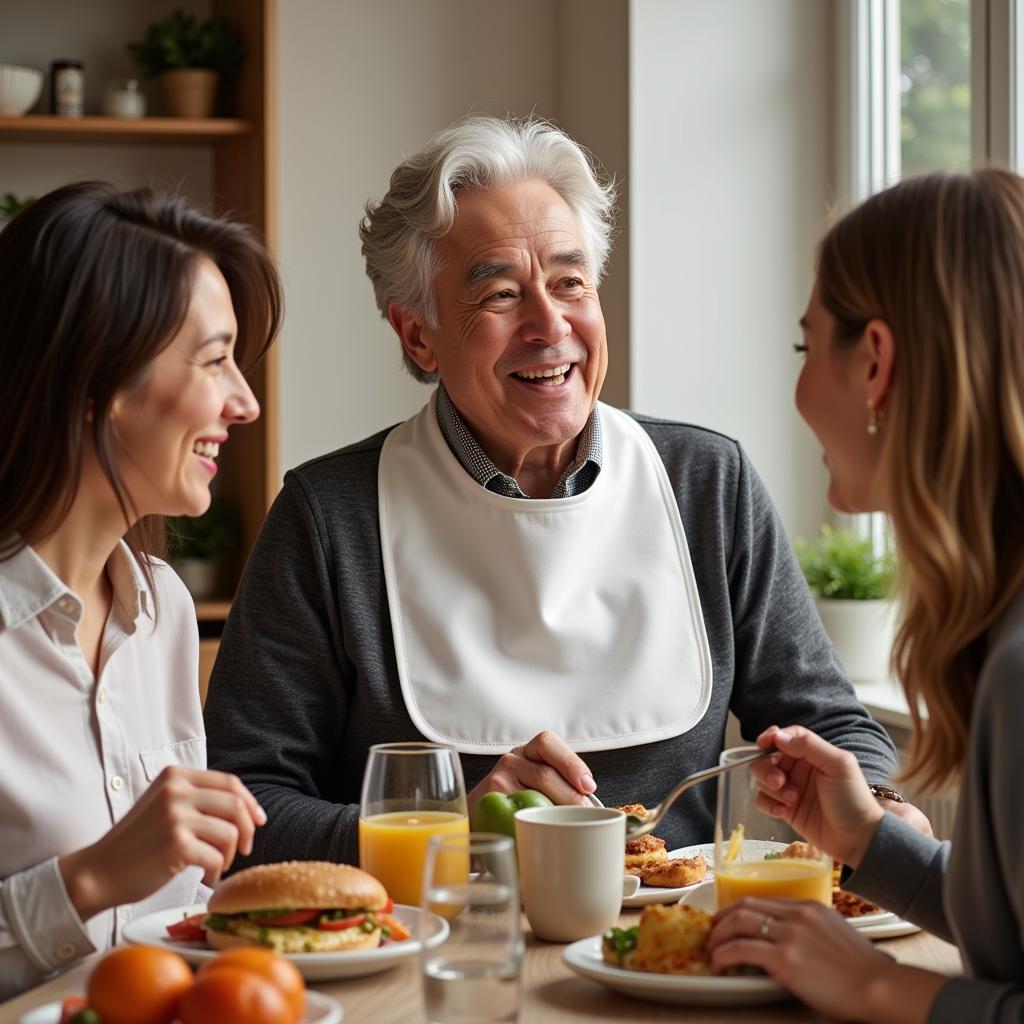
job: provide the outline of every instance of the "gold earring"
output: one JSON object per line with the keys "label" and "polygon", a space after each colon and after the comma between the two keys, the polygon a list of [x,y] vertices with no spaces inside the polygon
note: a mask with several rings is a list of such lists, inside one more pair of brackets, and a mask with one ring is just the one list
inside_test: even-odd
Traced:
{"label": "gold earring", "polygon": [[873,436],[878,434],[880,427],[880,423],[883,417],[883,413],[875,408],[874,402],[868,398],[867,403],[868,416],[867,433]]}

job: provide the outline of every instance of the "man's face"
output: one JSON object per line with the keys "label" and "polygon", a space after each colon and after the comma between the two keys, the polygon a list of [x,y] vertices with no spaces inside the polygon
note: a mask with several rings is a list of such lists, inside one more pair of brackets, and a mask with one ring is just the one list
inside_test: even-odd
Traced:
{"label": "man's face", "polygon": [[575,441],[590,416],[604,380],[607,363],[605,326],[592,267],[574,213],[554,189],[540,181],[526,181],[499,188],[466,190],[458,195],[458,211],[453,229],[438,243],[442,266],[434,282],[440,326],[436,331],[421,324],[419,344],[406,350],[425,371],[437,370],[454,404],[486,452],[502,470],[514,472],[530,456],[550,461],[575,453]]}

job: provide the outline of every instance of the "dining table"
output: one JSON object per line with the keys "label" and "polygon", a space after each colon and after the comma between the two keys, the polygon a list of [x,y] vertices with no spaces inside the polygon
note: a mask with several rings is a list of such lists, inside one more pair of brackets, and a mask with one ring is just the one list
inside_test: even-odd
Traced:
{"label": "dining table", "polygon": [[[535,939],[524,916],[523,923],[526,948],[522,967],[519,1024],[583,1024],[587,1022],[635,1021],[650,1024],[661,1021],[719,1024],[801,1024],[829,1020],[795,1000],[769,1005],[738,1007],[696,1007],[643,1001],[617,994],[600,984],[573,973],[563,960],[564,945]],[[412,955],[387,972],[361,978],[313,983],[309,987],[337,999],[344,1011],[344,1024],[416,1024],[425,1020],[419,959]],[[84,994],[90,971],[102,954],[95,954],[60,975],[0,1005],[0,1024],[17,1024],[29,1010],[74,994]],[[924,931],[912,935],[880,941],[875,945],[901,962],[954,976],[963,972],[957,948]],[[639,911],[624,910],[619,923],[625,928],[637,923]]]}

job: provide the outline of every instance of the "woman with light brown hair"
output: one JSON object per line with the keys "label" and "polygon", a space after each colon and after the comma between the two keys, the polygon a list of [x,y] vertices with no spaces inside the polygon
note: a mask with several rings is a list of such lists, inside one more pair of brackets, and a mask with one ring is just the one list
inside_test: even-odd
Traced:
{"label": "woman with light brown hair", "polygon": [[260,408],[241,371],[275,339],[281,319],[281,291],[273,263],[251,229],[192,210],[180,198],[88,181],[55,190],[36,201],[0,233],[0,686],[0,1000],[120,939],[125,923],[150,911],[195,903],[200,880],[213,884],[239,851],[247,855],[265,814],[236,776],[208,771],[198,685],[198,637],[193,600],[161,558],[164,515],[199,515],[207,509],[221,447],[235,429],[256,419]]}
{"label": "woman with light brown hair", "polygon": [[718,915],[711,942],[716,971],[741,963],[760,966],[815,1008],[842,1020],[877,1022],[1004,1022],[1024,1020],[1024,708],[1024,179],[1005,171],[987,170],[968,175],[939,174],[908,180],[868,200],[835,225],[821,244],[816,287],[803,320],[805,364],[797,387],[797,406],[824,446],[831,504],[845,512],[888,512],[901,560],[902,617],[893,658],[914,718],[914,743],[908,776],[931,788],[956,777],[962,785],[952,845],[923,836],[877,806],[852,756],[800,727],[770,728],[757,741],[782,752],[757,769],[760,809],[789,823],[852,870],[843,886],[959,945],[967,977],[954,979],[897,964],[824,906],[749,899],[728,906]]}

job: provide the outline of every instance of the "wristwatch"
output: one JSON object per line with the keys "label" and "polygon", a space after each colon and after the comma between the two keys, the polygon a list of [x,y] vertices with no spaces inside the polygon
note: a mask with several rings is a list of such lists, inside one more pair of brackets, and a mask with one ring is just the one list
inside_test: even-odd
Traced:
{"label": "wristwatch", "polygon": [[896,803],[906,803],[905,798],[897,791],[888,785],[880,784],[869,784],[869,790],[876,799],[886,799]]}

